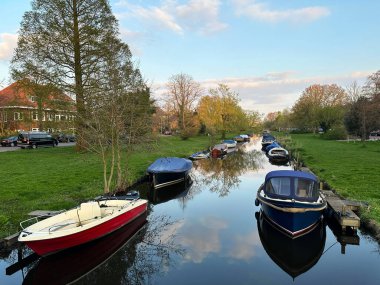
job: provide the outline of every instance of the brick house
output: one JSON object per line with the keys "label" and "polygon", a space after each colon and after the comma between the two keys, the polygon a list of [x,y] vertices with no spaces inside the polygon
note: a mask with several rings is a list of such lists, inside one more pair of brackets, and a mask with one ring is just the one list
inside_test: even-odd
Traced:
{"label": "brick house", "polygon": [[[46,131],[50,132],[63,131],[67,131],[74,132],[74,122],[76,114],[75,101],[63,93],[53,89],[45,93],[30,89],[20,82],[16,82],[0,91],[0,135],[5,134],[14,133],[20,131]],[[40,90],[44,90],[42,87]]]}

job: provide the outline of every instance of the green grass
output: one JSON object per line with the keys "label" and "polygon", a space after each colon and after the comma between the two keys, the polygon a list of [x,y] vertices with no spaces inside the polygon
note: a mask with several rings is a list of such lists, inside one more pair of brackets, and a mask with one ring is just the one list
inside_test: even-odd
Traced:
{"label": "green grass", "polygon": [[[27,218],[27,213],[36,210],[57,210],[70,208],[85,200],[101,195],[103,191],[103,175],[100,157],[92,153],[77,153],[73,147],[61,147],[57,148],[41,148],[34,150],[23,150],[0,153],[0,195],[1,199],[0,208],[0,238],[19,231],[19,222]],[[195,152],[206,148],[210,144],[208,136],[201,136],[183,141],[177,137],[167,136],[160,139],[148,147],[143,145],[139,146],[128,160],[129,180],[132,182],[144,175],[147,168],[157,157],[170,156],[186,157]]]}
{"label": "green grass", "polygon": [[307,134],[292,135],[292,144],[297,147],[301,155],[301,159],[321,180],[326,182],[343,197],[351,200],[369,202],[369,210],[361,212],[363,218],[375,219],[380,224],[380,145],[380,141],[364,142],[322,140],[319,135]]}

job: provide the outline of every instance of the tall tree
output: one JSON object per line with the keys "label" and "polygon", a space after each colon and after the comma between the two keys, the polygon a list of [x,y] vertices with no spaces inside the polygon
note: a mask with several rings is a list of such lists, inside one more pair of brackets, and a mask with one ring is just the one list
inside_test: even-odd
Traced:
{"label": "tall tree", "polygon": [[[32,10],[25,13],[20,28],[18,43],[15,54],[12,60],[12,77],[17,80],[31,76],[37,76],[42,79],[42,83],[51,83],[68,93],[75,95],[78,118],[85,118],[86,114],[87,103],[97,86],[97,82],[93,75],[101,70],[105,63],[108,53],[113,53],[110,49],[110,42],[118,41],[118,24],[116,19],[113,15],[107,0],[32,0]],[[79,119],[77,123],[77,131],[80,132],[84,123]]]}
{"label": "tall tree", "polygon": [[203,94],[203,90],[198,82],[194,81],[194,80],[190,75],[181,73],[176,75],[171,76],[167,85],[168,91],[168,95],[165,99],[166,105],[176,113],[178,117],[178,126],[181,131],[184,132],[193,126],[193,115],[195,110],[196,104],[202,95]]}
{"label": "tall tree", "polygon": [[327,85],[323,85],[315,84],[305,89],[300,97],[292,108],[292,113],[293,121],[297,123],[298,127],[303,128],[307,128],[316,130],[321,126],[325,131],[335,124],[342,124],[345,111],[345,107],[347,103],[347,95],[344,89],[335,84]]}
{"label": "tall tree", "polygon": [[201,121],[206,127],[208,131],[212,134],[215,132],[220,132],[224,139],[227,131],[244,129],[249,127],[250,123],[248,114],[244,112],[242,108],[239,105],[239,99],[238,94],[233,91],[225,84],[219,84],[218,87],[209,90],[209,95],[202,98],[199,103],[198,110],[199,117]]}

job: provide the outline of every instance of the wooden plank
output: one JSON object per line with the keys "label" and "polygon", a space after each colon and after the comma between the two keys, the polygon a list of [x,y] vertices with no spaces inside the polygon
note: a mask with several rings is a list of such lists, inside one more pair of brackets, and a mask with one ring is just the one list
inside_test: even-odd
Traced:
{"label": "wooden plank", "polygon": [[340,199],[336,194],[331,191],[325,190],[322,191],[326,198],[328,206],[333,212],[333,217],[338,221],[344,231],[347,227],[351,227],[355,229],[360,228],[360,218],[352,210],[359,210],[358,206],[361,203],[356,203],[349,201]]}

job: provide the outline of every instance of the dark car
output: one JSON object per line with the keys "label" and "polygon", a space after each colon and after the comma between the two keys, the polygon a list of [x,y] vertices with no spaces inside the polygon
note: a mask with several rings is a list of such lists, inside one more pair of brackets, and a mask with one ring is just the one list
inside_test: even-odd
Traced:
{"label": "dark car", "polygon": [[55,136],[55,138],[60,142],[75,142],[75,135],[73,134],[68,134],[60,133]]}
{"label": "dark car", "polygon": [[17,142],[18,138],[17,136],[10,136],[12,137],[5,138],[1,140],[1,146],[9,146],[14,147],[12,146],[17,146]]}
{"label": "dark car", "polygon": [[43,132],[24,132],[19,134],[18,139],[18,143],[21,148],[36,148],[41,146],[44,147],[54,147],[58,144],[58,140],[52,137],[49,133]]}

